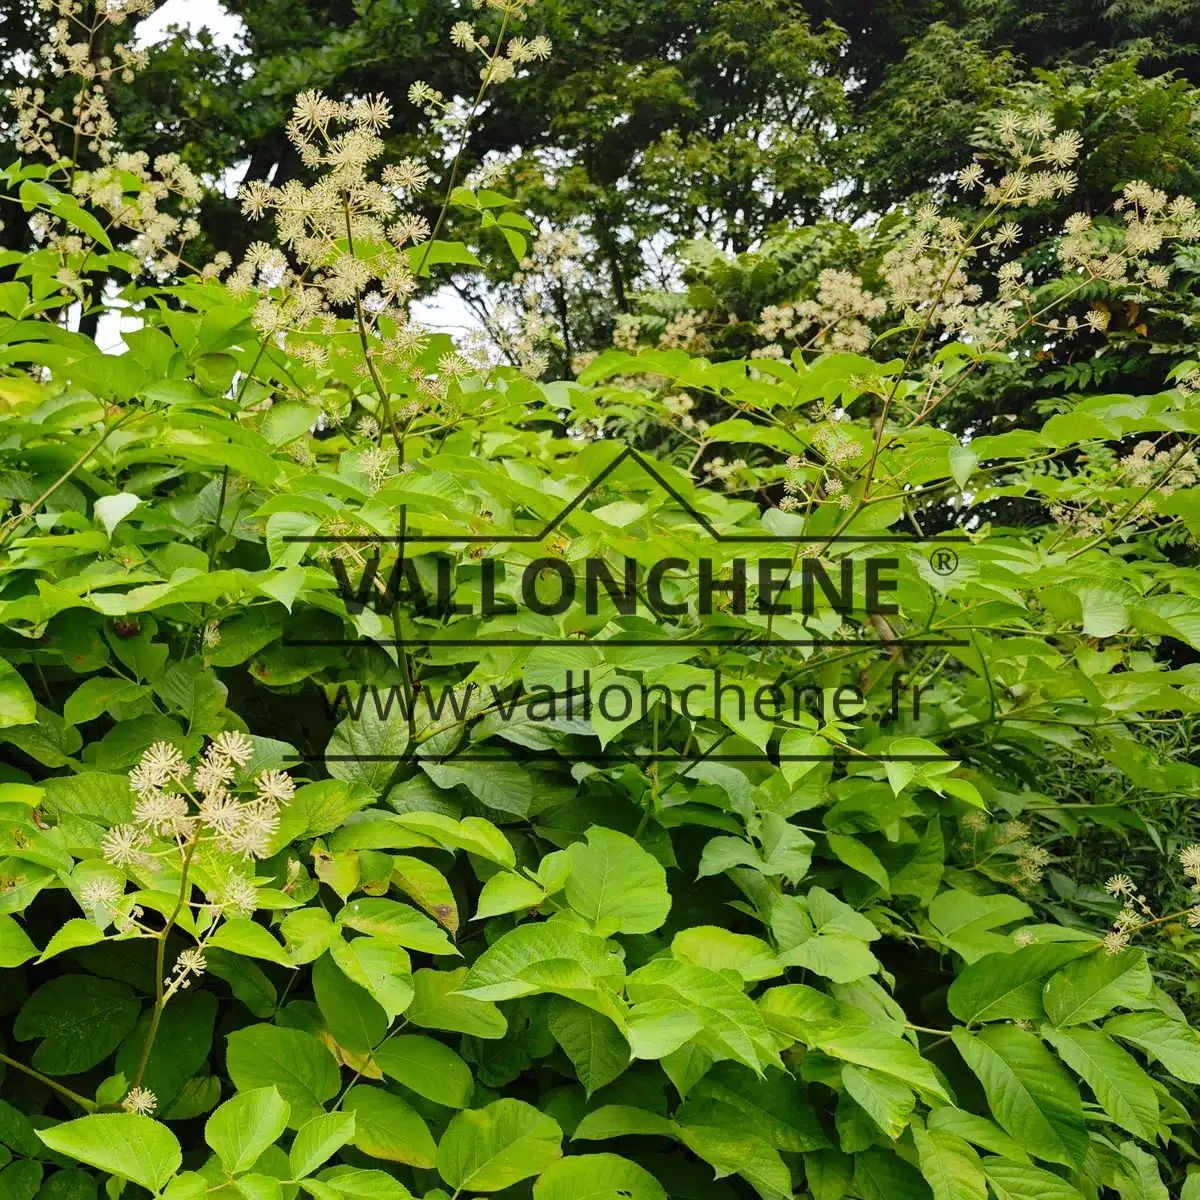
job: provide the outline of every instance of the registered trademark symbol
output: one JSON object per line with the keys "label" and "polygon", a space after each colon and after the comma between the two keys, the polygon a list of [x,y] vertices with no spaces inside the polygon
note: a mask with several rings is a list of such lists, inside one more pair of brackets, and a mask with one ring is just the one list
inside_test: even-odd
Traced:
{"label": "registered trademark symbol", "polygon": [[951,574],[958,568],[958,557],[955,551],[948,548],[941,547],[932,551],[929,556],[929,562],[934,572],[943,576]]}

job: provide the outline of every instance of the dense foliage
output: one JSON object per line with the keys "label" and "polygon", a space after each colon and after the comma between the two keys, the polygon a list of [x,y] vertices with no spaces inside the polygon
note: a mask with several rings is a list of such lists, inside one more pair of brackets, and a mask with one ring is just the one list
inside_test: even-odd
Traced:
{"label": "dense foliage", "polygon": [[[685,139],[702,164],[660,153],[657,206],[719,223],[734,252],[691,246],[688,302],[647,296],[649,320],[619,326],[620,347],[581,357],[567,380],[554,289],[587,275],[564,231],[537,233],[517,202],[464,172],[478,117],[552,52],[518,0],[489,0],[488,27],[454,26],[454,53],[474,64],[467,102],[415,80],[409,95],[452,146],[443,191],[419,158],[393,152],[389,99],[298,95],[284,137],[296,171],[246,185],[240,203],[264,238],[203,265],[202,181],[178,154],[147,158],[121,143],[105,85],[142,62],[114,45],[114,9],[51,47],[74,108],[30,87],[17,95],[23,154],[3,179],[32,240],[0,257],[0,819],[0,1196],[30,1200],[225,1196],[256,1200],[465,1197],[882,1200],[1197,1200],[1200,1077],[1200,773],[1188,744],[1199,704],[1200,371],[1188,344],[1199,219],[1188,187],[1168,189],[1164,163],[1189,164],[1188,88],[1115,66],[1098,81],[1015,83],[972,133],[977,155],[918,204],[851,225],[817,224],[754,247],[768,217],[688,198],[705,162],[746,141],[743,123]],[[486,338],[454,343],[411,317],[423,283],[507,260],[522,294]],[[782,4],[752,7],[791,26],[758,42],[742,89],[795,78],[842,37]],[[794,147],[759,140],[740,187],[777,168],[769,193],[794,218],[824,185],[786,177]],[[1136,176],[1107,174],[1131,128],[1156,122]],[[758,288],[753,315],[705,327],[710,298]],[[80,317],[122,314],[121,353],[98,347]],[[1144,387],[1111,393],[1099,363],[1112,353]],[[715,19],[680,61],[692,66],[730,31]],[[1114,335],[1144,311],[1158,315],[1131,350]],[[781,261],[808,287],[774,292]],[[1036,399],[1008,420],[1006,396]]]}

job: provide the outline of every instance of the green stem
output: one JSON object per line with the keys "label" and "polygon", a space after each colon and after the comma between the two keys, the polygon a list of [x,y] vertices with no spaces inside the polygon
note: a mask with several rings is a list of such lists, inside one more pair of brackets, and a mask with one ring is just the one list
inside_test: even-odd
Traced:
{"label": "green stem", "polygon": [[87,1112],[94,1112],[98,1106],[92,1101],[87,1099],[61,1084],[30,1067],[0,1052],[0,1062],[12,1067],[39,1081],[77,1104]]}
{"label": "green stem", "polygon": [[112,426],[107,426],[103,431],[56,481],[52,484],[29,506],[23,506],[21,510],[0,527],[0,551],[6,547],[13,533],[65,484],[89,461],[111,435],[125,423],[137,415],[138,409],[122,415]]}
{"label": "green stem", "polygon": [[472,123],[491,80],[492,68],[501,52],[510,14],[506,11],[503,18],[492,56],[488,60],[488,66],[484,73],[483,80],[465,120],[457,152],[453,161],[444,200],[415,274],[419,280],[426,267],[434,243],[444,224],[456,184],[462,157],[466,147]]}
{"label": "green stem", "polygon": [[[363,357],[380,402],[384,425],[391,431],[397,450],[399,464],[404,462],[404,437],[397,428],[386,387],[379,375],[371,353],[369,339],[362,307],[360,294],[356,292],[354,301],[356,325]],[[348,250],[351,256],[355,256],[351,214],[348,195],[343,193],[343,208]]]}
{"label": "green stem", "polygon": [[189,844],[183,860],[179,893],[175,907],[158,937],[159,941],[156,959],[156,1000],[150,1025],[131,1086],[136,1089],[141,1084],[167,999],[164,980],[166,943],[186,903],[189,890],[188,878],[190,866],[198,845],[198,837]]}

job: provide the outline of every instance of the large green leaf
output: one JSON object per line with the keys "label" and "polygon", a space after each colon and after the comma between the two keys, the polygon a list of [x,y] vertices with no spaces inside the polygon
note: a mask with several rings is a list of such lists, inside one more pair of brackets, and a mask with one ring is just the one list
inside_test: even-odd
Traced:
{"label": "large green leaf", "polygon": [[576,842],[567,849],[570,866],[565,892],[566,900],[573,910],[585,919],[598,935],[650,933],[663,924],[671,907],[664,869],[658,861],[629,836],[600,826],[593,826],[587,833],[587,843]]}
{"label": "large green leaf", "polygon": [[994,1025],[975,1035],[957,1027],[953,1032],[953,1042],[983,1086],[996,1121],[1030,1154],[1048,1161],[1078,1167],[1087,1153],[1088,1139],[1078,1091],[1069,1076],[1034,1034],[1010,1025]]}
{"label": "large green leaf", "polygon": [[37,948],[13,917],[6,914],[0,914],[0,969],[16,967],[39,954]]}
{"label": "large green leaf", "polygon": [[576,968],[582,982],[618,984],[624,973],[623,963],[613,953],[604,939],[581,933],[565,922],[549,921],[541,923],[522,925],[502,936],[477,959],[458,989],[464,994],[479,1000],[496,1001],[558,989],[543,985],[545,964],[570,963]]}
{"label": "large green leaf", "polygon": [[411,1024],[419,1027],[463,1033],[487,1039],[504,1037],[508,1027],[506,1018],[494,1003],[461,994],[460,990],[468,976],[468,968],[463,967],[453,971],[418,970],[412,977],[415,994],[404,1015]]}
{"label": "large green leaf", "polygon": [[309,1121],[298,1130],[289,1152],[289,1163],[293,1178],[299,1179],[311,1174],[324,1163],[355,1135],[356,1119],[354,1111],[324,1114]]}
{"label": "large green leaf", "polygon": [[912,1132],[922,1174],[933,1192],[934,1200],[987,1200],[987,1181],[978,1156],[965,1140],[944,1130],[927,1130],[918,1118],[912,1122]]}
{"label": "large green leaf", "polygon": [[428,1036],[406,1034],[389,1037],[374,1053],[374,1062],[385,1074],[426,1099],[451,1108],[462,1109],[469,1105],[475,1086],[470,1069],[460,1056],[443,1043]]}
{"label": "large green leaf", "polygon": [[728,977],[719,972],[661,957],[650,962],[628,978],[626,988],[629,1000],[636,1004],[654,1001],[670,1001],[697,1014],[703,1026],[704,1036],[722,1056],[733,1058],[760,1073],[765,1066],[780,1065],[775,1047],[760,1011]]}
{"label": "large green leaf", "polygon": [[458,955],[458,951],[449,940],[444,930],[427,916],[411,906],[383,898],[368,898],[351,902],[338,913],[336,919],[338,923],[409,949],[437,955]]}
{"label": "large green leaf", "polygon": [[375,1086],[357,1085],[347,1091],[343,1104],[344,1111],[355,1114],[353,1145],[372,1157],[401,1163],[420,1168],[432,1168],[436,1157],[436,1146],[423,1119],[413,1107],[400,1097]]}
{"label": "large green leaf", "polygon": [[554,997],[550,1002],[548,1017],[549,1030],[570,1060],[588,1096],[619,1077],[630,1064],[630,1045],[615,1024],[607,1017],[585,1006],[561,997]]}
{"label": "large green leaf", "polygon": [[249,919],[233,919],[221,924],[211,940],[211,945],[244,956],[263,959],[285,966],[293,965],[286,951],[264,927]]}
{"label": "large green leaf", "polygon": [[1043,1034],[1065,1063],[1089,1085],[1104,1110],[1118,1125],[1146,1141],[1153,1141],[1157,1133],[1159,1120],[1159,1105],[1152,1081],[1132,1057],[1104,1032],[1086,1029],[1072,1028],[1058,1031],[1046,1029]]}
{"label": "large green leaf", "polygon": [[337,1094],[341,1075],[334,1057],[318,1039],[299,1030],[258,1023],[228,1035],[226,1060],[229,1077],[240,1091],[275,1086],[290,1110],[289,1127],[296,1128],[320,1113],[323,1103]]}
{"label": "large green leaf", "polygon": [[182,1163],[180,1144],[173,1133],[163,1124],[148,1117],[125,1113],[108,1113],[91,1115],[38,1131],[38,1136],[50,1149],[120,1178],[129,1180],[157,1193],[163,1188]]}
{"label": "large green leaf", "polygon": [[908,1041],[879,1029],[849,1027],[844,1031],[840,1030],[826,1034],[818,1033],[816,1039],[819,1049],[832,1057],[891,1076],[923,1093],[944,1100],[950,1099],[945,1089],[932,1067]]}
{"label": "large green leaf", "polygon": [[263,1152],[281,1136],[286,1128],[290,1112],[290,1107],[273,1085],[241,1092],[218,1107],[208,1119],[204,1131],[205,1141],[215,1151],[226,1171],[233,1175],[249,1171]]}
{"label": "large green leaf", "polygon": [[31,1060],[38,1070],[51,1075],[75,1074],[93,1066],[109,1056],[134,1026],[141,1004],[127,984],[90,975],[63,975],[42,984],[22,1006],[13,1026],[13,1035],[19,1040],[43,1037]]}
{"label": "large green leaf", "polygon": [[778,1150],[793,1153],[804,1153],[829,1146],[829,1140],[821,1126],[802,1082],[791,1074],[774,1070],[768,1071],[765,1078],[759,1078],[743,1066],[727,1061],[717,1063],[696,1084],[690,1094],[698,1099],[711,1099],[738,1111]]}
{"label": "large green leaf", "polygon": [[1133,1013],[1113,1018],[1105,1023],[1104,1032],[1133,1044],[1159,1062],[1175,1077],[1187,1083],[1200,1084],[1200,1037],[1188,1026],[1156,1013]]}
{"label": "large green leaf", "polygon": [[641,1166],[616,1154],[577,1155],[556,1160],[543,1171],[533,1186],[533,1200],[612,1200],[615,1196],[627,1200],[667,1200],[667,1193],[657,1179]]}
{"label": "large green leaf", "polygon": [[481,1192],[499,1191],[521,1180],[540,1173],[561,1156],[561,1130],[557,1122],[526,1103],[505,1097],[481,1109],[460,1112],[451,1120],[438,1146],[437,1167],[441,1178],[453,1189]]}
{"label": "large green leaf", "polygon": [[366,989],[349,979],[330,955],[326,954],[315,962],[312,969],[312,985],[321,1014],[330,1033],[341,1047],[355,1054],[366,1054],[384,1038],[389,1023],[387,1014]]}
{"label": "large green leaf", "polygon": [[1094,1021],[1108,1015],[1114,1007],[1141,1008],[1149,1007],[1153,981],[1144,951],[1130,947],[1114,955],[1098,952],[1059,971],[1046,985],[1044,999],[1046,1016],[1058,1028]]}
{"label": "large green leaf", "polygon": [[980,1161],[987,1179],[998,1200],[1084,1200],[1083,1193],[1057,1175],[1026,1163],[1021,1163],[999,1157],[985,1157]]}
{"label": "large green leaf", "polygon": [[36,702],[29,687],[14,666],[4,659],[0,659],[0,728],[24,725],[34,722],[37,714]]}
{"label": "large green leaf", "polygon": [[971,963],[952,983],[947,996],[947,1004],[954,1016],[971,1023],[1007,1019],[1040,1019],[1043,1014],[1043,986],[1045,979],[1067,962],[1088,952],[1087,943],[1050,943],[1028,946],[1011,953],[992,953]]}

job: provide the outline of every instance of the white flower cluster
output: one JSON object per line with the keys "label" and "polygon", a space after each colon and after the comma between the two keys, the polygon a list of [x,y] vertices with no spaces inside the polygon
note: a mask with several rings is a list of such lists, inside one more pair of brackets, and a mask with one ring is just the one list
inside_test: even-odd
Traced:
{"label": "white flower cluster", "polygon": [[[132,823],[115,826],[104,835],[101,847],[104,860],[114,866],[156,869],[162,856],[176,851],[182,845],[198,840],[212,843],[216,850],[249,858],[265,858],[278,825],[280,805],[294,795],[294,783],[284,771],[265,770],[257,774],[253,799],[236,796],[236,775],[253,758],[253,744],[241,733],[226,731],[211,742],[194,770],[172,743],[157,742],[148,749],[128,777],[136,798]],[[234,883],[235,907],[244,908],[247,902]],[[165,849],[156,843],[166,840]]]}
{"label": "white flower cluster", "polygon": [[[154,8],[153,0],[110,0],[87,9],[87,19],[76,0],[39,0],[39,6],[57,17],[40,52],[55,77],[74,76],[80,81],[69,112],[58,106],[50,107],[44,87],[22,86],[10,95],[17,112],[16,142],[23,154],[43,154],[56,164],[48,181],[67,186],[81,203],[95,209],[110,233],[126,231],[133,236],[123,247],[149,272],[162,279],[180,269],[184,245],[200,232],[193,214],[203,193],[198,179],[176,154],[159,155],[151,166],[147,154],[125,152],[115,143],[116,123],[110,112],[107,88],[113,81],[131,82],[136,70],[146,65],[147,52],[116,40],[109,50],[106,26],[119,26],[130,16],[139,16]],[[83,287],[79,271],[94,242],[76,230],[65,231],[56,220],[39,211],[29,219],[35,238],[59,252],[62,261],[57,280],[78,295]],[[91,169],[79,159],[86,150],[100,164]],[[177,201],[174,212],[162,206],[170,199]]]}
{"label": "white flower cluster", "polygon": [[867,292],[861,279],[846,271],[824,269],[818,275],[816,297],[778,306],[767,306],[759,316],[758,333],[765,338],[785,338],[809,348],[862,353],[870,348],[873,336],[868,322],[883,316],[887,309],[887,299]]}

